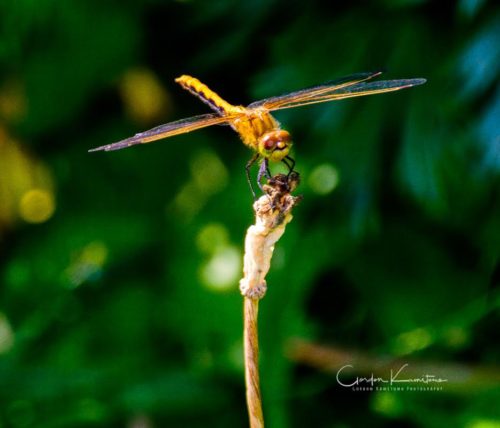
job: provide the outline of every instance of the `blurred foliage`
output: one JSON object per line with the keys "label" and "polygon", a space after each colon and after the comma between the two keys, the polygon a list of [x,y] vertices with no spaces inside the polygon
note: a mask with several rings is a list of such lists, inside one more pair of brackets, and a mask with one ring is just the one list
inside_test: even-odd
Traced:
{"label": "blurred foliage", "polygon": [[[158,124],[207,111],[205,106],[175,86],[173,79],[184,72],[197,76],[230,101],[243,104],[359,71],[387,68],[387,78],[426,77],[428,84],[398,93],[284,111],[275,115],[295,137],[295,152],[304,200],[275,252],[267,296],[260,306],[261,373],[265,413],[269,427],[452,426],[474,428],[499,426],[499,381],[500,187],[500,11],[493,1],[384,0],[335,4],[325,1],[96,1],[6,0],[0,6],[0,427],[231,427],[247,425],[242,368],[241,299],[238,292],[244,231],[252,221],[251,198],[242,169],[250,155],[231,130],[215,127],[162,142],[119,152],[88,154],[86,149],[112,142]],[[354,392],[340,387],[333,376],[291,361],[283,351],[290,338],[297,336],[343,349],[355,349],[372,356],[397,356],[408,363],[435,360],[442,366],[478,368],[490,382],[474,382],[464,373],[434,373],[453,380],[440,392]]]}

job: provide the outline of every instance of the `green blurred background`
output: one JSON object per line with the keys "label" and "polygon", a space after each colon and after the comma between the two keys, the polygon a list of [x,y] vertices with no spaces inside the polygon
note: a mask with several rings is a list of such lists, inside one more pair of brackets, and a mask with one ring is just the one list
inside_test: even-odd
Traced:
{"label": "green blurred background", "polygon": [[[243,167],[251,154],[230,128],[214,127],[161,142],[112,153],[87,153],[87,149],[112,142],[165,122],[206,112],[208,108],[174,83],[174,78],[185,73],[198,77],[232,103],[243,104],[360,71],[387,68],[386,78],[427,77],[428,84],[400,92],[284,111],[275,115],[295,138],[294,156],[303,181],[298,191],[305,197],[276,250],[268,279],[269,289],[260,309],[261,377],[266,420],[268,427],[444,427],[491,428],[500,426],[499,326],[500,242],[500,11],[493,0],[438,1],[392,0],[335,3],[326,1],[99,1],[3,0],[0,13],[0,427],[247,427],[242,365],[241,298],[238,291],[244,233],[254,219]],[[392,358],[413,368],[412,375],[432,374],[449,380],[440,392],[353,391],[338,384],[334,374],[342,365],[355,364],[350,378],[374,373],[387,377]]]}

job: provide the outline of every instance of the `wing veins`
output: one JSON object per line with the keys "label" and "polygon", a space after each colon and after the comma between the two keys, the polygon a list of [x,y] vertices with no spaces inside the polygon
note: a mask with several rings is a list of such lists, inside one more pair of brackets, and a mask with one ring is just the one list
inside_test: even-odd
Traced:
{"label": "wing veins", "polygon": [[395,91],[407,88],[425,83],[425,79],[406,79],[402,80],[390,80],[366,83],[362,82],[347,87],[339,88],[335,88],[330,91],[321,93],[309,98],[302,100],[297,100],[282,104],[277,107],[269,109],[270,111],[296,107],[332,101],[349,98],[376,94]]}
{"label": "wing veins", "polygon": [[97,151],[108,151],[119,150],[134,145],[147,143],[172,136],[190,132],[199,129],[217,124],[222,124],[228,122],[236,116],[234,115],[221,116],[216,113],[200,115],[164,124],[143,132],[138,133],[133,136],[123,140],[89,150],[90,152]]}
{"label": "wing veins", "polygon": [[379,71],[376,72],[367,72],[359,73],[333,80],[320,85],[300,90],[274,97],[264,99],[250,104],[247,108],[253,108],[262,107],[271,110],[279,109],[283,105],[290,102],[297,102],[303,100],[308,100],[329,91],[345,88],[370,79],[383,73]]}

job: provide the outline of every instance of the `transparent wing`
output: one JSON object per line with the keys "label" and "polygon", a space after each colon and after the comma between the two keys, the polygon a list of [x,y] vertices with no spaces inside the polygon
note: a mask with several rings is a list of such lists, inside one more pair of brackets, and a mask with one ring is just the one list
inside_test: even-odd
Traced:
{"label": "transparent wing", "polygon": [[374,72],[364,72],[354,74],[327,82],[323,84],[304,89],[279,96],[264,99],[253,103],[248,106],[250,108],[263,107],[269,110],[274,110],[278,109],[282,106],[292,102],[297,102],[307,100],[333,90],[345,88],[353,85],[357,83],[365,81],[382,74],[382,71],[378,71]]}
{"label": "transparent wing", "polygon": [[228,122],[236,116],[234,115],[221,116],[217,114],[204,114],[164,124],[149,130],[136,134],[129,138],[113,143],[89,150],[89,152],[100,151],[110,151],[122,149],[133,145],[146,143],[172,136],[193,131],[199,129],[217,124],[222,124]]}
{"label": "transparent wing", "polygon": [[426,79],[418,78],[416,79],[388,80],[387,81],[369,82],[370,83],[363,82],[339,88],[335,87],[328,89],[318,94],[305,98],[291,99],[269,108],[270,111],[274,110],[290,108],[319,103],[349,98],[376,94],[395,91],[426,83]]}

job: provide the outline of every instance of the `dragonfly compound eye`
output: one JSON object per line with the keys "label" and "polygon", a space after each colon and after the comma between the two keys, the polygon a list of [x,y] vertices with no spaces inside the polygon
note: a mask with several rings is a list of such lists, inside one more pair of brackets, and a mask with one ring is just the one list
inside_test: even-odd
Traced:
{"label": "dragonfly compound eye", "polygon": [[282,130],[276,130],[265,133],[260,139],[259,144],[259,153],[264,157],[269,159],[273,161],[280,161],[288,155],[291,145],[291,138],[290,134],[286,131]]}
{"label": "dragonfly compound eye", "polygon": [[261,140],[263,148],[267,151],[282,150],[287,148],[290,143],[291,139],[290,135],[287,131],[281,130],[276,131],[272,131],[265,134],[264,135]]}

